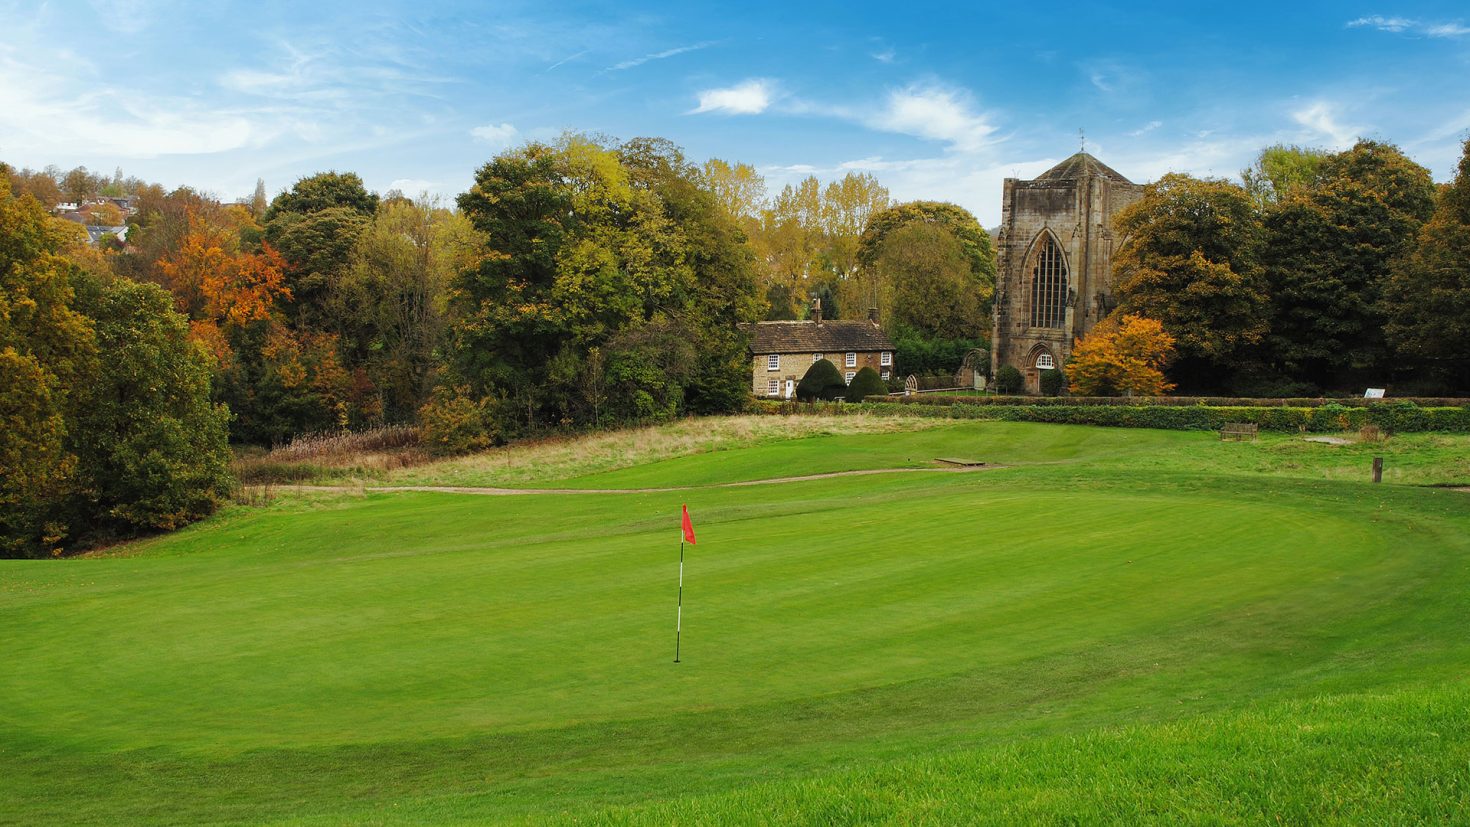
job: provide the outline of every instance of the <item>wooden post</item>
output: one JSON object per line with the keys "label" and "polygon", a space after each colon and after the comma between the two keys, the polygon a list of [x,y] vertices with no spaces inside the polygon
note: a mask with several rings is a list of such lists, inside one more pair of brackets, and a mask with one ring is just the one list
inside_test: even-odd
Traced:
{"label": "wooden post", "polygon": [[1373,483],[1381,483],[1383,466],[1383,457],[1374,457],[1372,463]]}

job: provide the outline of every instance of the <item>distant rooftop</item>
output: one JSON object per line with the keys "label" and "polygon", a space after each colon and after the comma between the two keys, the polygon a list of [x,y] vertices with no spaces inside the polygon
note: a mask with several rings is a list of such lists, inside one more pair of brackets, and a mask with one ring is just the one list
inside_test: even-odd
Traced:
{"label": "distant rooftop", "polygon": [[1035,178],[1036,181],[1057,181],[1078,180],[1095,176],[1105,177],[1117,182],[1128,184],[1134,183],[1124,176],[1086,152],[1078,152]]}
{"label": "distant rooftop", "polygon": [[752,333],[751,351],[755,354],[788,353],[832,353],[852,351],[894,351],[892,340],[878,325],[866,320],[825,320],[820,323],[809,321],[778,321],[760,322],[746,328]]}

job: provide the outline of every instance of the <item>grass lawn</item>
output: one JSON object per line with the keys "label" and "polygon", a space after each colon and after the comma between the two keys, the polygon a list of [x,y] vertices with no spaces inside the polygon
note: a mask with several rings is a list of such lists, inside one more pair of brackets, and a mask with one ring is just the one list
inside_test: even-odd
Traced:
{"label": "grass lawn", "polygon": [[[80,560],[0,563],[0,823],[274,822],[957,823],[980,821],[1453,821],[1470,819],[1470,641],[1463,633],[1470,582],[1470,494],[1395,483],[1456,481],[1466,441],[1425,435],[1369,446],[1328,446],[1281,438],[1223,445],[1211,434],[1001,423],[943,423],[912,431],[832,420],[802,433],[644,450],[640,464],[624,465],[598,451],[500,477],[487,460],[411,469],[415,482],[593,488],[693,486],[859,468],[926,467],[943,455],[1007,465],[981,473],[876,475],[692,491],[498,497],[433,493],[297,496],[257,509],[238,508],[179,533]],[[700,539],[686,559],[684,663],[671,663],[678,506],[687,501]],[[1390,456],[1386,485],[1367,483],[1366,457]]]}

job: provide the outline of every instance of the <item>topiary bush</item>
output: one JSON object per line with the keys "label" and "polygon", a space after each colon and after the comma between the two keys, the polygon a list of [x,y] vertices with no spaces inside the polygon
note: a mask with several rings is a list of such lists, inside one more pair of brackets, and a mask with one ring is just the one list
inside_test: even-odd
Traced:
{"label": "topiary bush", "polygon": [[887,387],[876,370],[870,367],[864,367],[856,373],[846,392],[846,399],[850,402],[861,402],[866,396],[887,396]]}
{"label": "topiary bush", "polygon": [[1060,369],[1044,369],[1040,375],[1040,387],[1042,395],[1055,397],[1061,394],[1065,386],[1065,374]]}
{"label": "topiary bush", "polygon": [[1011,365],[1003,365],[996,372],[994,383],[995,389],[998,393],[1007,394],[1013,394],[1022,391],[1024,380],[1019,370]]}
{"label": "topiary bush", "polygon": [[795,391],[797,399],[804,402],[820,400],[829,401],[844,398],[847,392],[847,385],[842,375],[834,364],[825,358],[813,363],[796,387]]}

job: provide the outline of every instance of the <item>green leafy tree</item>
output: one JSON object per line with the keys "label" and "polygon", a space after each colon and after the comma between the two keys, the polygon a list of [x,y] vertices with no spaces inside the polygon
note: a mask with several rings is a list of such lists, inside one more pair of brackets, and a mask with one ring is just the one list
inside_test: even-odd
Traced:
{"label": "green leafy tree", "polygon": [[161,288],[120,279],[80,295],[97,297],[80,305],[93,320],[100,359],[98,369],[81,390],[71,429],[85,511],[94,529],[131,533],[141,530],[174,529],[212,513],[228,492],[230,454],[227,442],[228,409],[211,402],[209,357],[190,337],[187,319],[173,310],[171,296]]}
{"label": "green leafy tree", "polygon": [[1330,153],[1326,150],[1315,148],[1306,148],[1293,145],[1275,144],[1262,150],[1252,166],[1242,171],[1241,175],[1246,190],[1260,207],[1265,207],[1283,200],[1287,195],[1296,190],[1314,188],[1320,180],[1324,162]]}
{"label": "green leafy tree", "polygon": [[367,191],[360,177],[354,173],[340,173],[331,171],[316,174],[298,180],[291,189],[277,196],[264,213],[263,223],[269,225],[281,215],[287,213],[304,215],[334,208],[351,209],[366,218],[372,217],[376,212],[379,200],[377,196]]}
{"label": "green leafy tree", "polygon": [[943,225],[912,221],[889,232],[868,272],[877,276],[876,280],[890,285],[884,292],[891,294],[888,318],[891,325],[914,331],[925,337],[944,340],[975,339],[988,327],[988,299],[990,286],[977,279],[972,268],[973,261],[961,240]]}
{"label": "green leafy tree", "polygon": [[[760,318],[756,259],[741,221],[722,208],[717,194],[708,188],[698,170],[686,162],[680,150],[667,140],[642,138],[630,141],[619,147],[619,157],[635,180],[650,188],[661,201],[665,213],[682,237],[683,254],[693,274],[692,293],[676,296],[680,311],[671,314],[666,329],[676,330],[694,350],[683,380],[683,409],[702,415],[740,410],[749,395],[748,338],[739,325]],[[684,361],[672,357],[685,351],[682,343],[665,340],[670,372]]]}
{"label": "green leafy tree", "polygon": [[1454,393],[1470,392],[1470,140],[1466,140],[1455,179],[1440,194],[1432,218],[1419,230],[1414,248],[1395,263],[1386,287],[1383,305],[1388,319],[1386,327],[1387,339],[1401,359]]}
{"label": "green leafy tree", "polygon": [[877,371],[870,367],[866,366],[857,372],[845,392],[845,398],[852,402],[861,402],[865,397],[886,395],[888,391],[887,386],[883,381]]}
{"label": "green leafy tree", "polygon": [[[846,302],[858,302],[862,308],[877,307],[883,320],[895,319],[893,303],[898,283],[923,274],[923,267],[903,264],[910,245],[921,240],[930,260],[931,283],[950,283],[950,290],[962,290],[966,295],[958,321],[952,311],[936,307],[911,309],[909,322],[918,330],[934,332],[944,328],[962,327],[965,331],[948,334],[957,337],[972,336],[989,325],[977,320],[988,316],[995,284],[996,260],[990,237],[970,212],[956,205],[942,202],[918,201],[892,206],[874,214],[863,230],[858,247],[859,272],[845,287]],[[955,248],[965,263],[962,280],[955,277]],[[924,314],[949,314],[951,318],[928,321]],[[953,243],[937,241],[947,236]],[[917,228],[929,228],[929,232],[920,232]],[[893,245],[894,240],[910,243]]]}
{"label": "green leafy tree", "polygon": [[1273,310],[1268,349],[1277,368],[1286,374],[1322,387],[1380,381],[1388,365],[1381,300],[1392,264],[1412,247],[1416,234],[1433,209],[1434,188],[1429,172],[1389,145],[1362,140],[1350,150],[1322,158],[1316,185],[1299,185],[1265,211],[1264,215],[1266,276],[1270,286]]}
{"label": "green leafy tree", "polygon": [[808,402],[819,400],[829,401],[844,398],[847,392],[847,384],[838,369],[830,360],[822,359],[812,363],[795,388],[795,394],[798,400]]}
{"label": "green leafy tree", "polygon": [[315,330],[341,332],[343,326],[326,305],[334,284],[341,279],[350,264],[353,247],[376,213],[380,199],[365,189],[360,178],[354,173],[325,172],[301,179],[289,190],[276,197],[263,215],[264,239],[282,254],[288,265],[288,284],[295,300],[288,308],[288,316],[296,323]]}
{"label": "green leafy tree", "polygon": [[1126,240],[1114,258],[1114,280],[1120,301],[1118,312],[1157,319],[1176,342],[1179,358],[1171,370],[1179,385],[1194,389],[1213,387],[1227,374],[1235,358],[1262,339],[1268,328],[1270,305],[1261,263],[1262,231],[1251,197],[1239,187],[1222,180],[1203,180],[1180,174],[1169,174],[1145,188],[1142,198],[1122,210],[1115,220],[1117,233]]}
{"label": "green leafy tree", "polygon": [[[505,423],[515,429],[591,421],[595,416],[583,405],[592,370],[605,376],[608,408],[636,418],[670,415],[698,394],[708,410],[745,398],[744,354],[736,324],[755,318],[757,307],[743,236],[711,194],[697,186],[698,173],[667,142],[643,140],[612,148],[572,134],[553,146],[532,143],[504,153],[479,169],[474,187],[459,199],[461,210],[487,241],[476,266],[459,274],[451,293],[454,375],[476,398],[495,397],[506,401],[498,410],[520,421]],[[683,372],[668,331],[700,344],[697,376],[714,387],[696,388],[693,382],[656,390],[633,360],[619,355],[625,347],[649,359],[649,348],[663,349],[659,361],[676,377]]]}
{"label": "green leafy tree", "polygon": [[348,207],[329,207],[312,213],[279,212],[266,227],[266,239],[286,260],[287,285],[292,293],[291,315],[297,324],[313,329],[339,332],[352,322],[334,314],[329,304],[330,294],[345,277],[352,262],[353,248],[372,222],[372,218]]}

